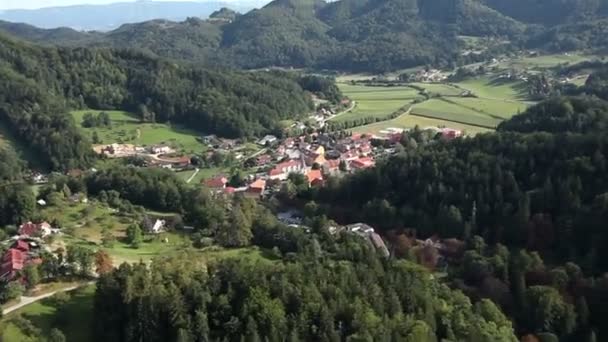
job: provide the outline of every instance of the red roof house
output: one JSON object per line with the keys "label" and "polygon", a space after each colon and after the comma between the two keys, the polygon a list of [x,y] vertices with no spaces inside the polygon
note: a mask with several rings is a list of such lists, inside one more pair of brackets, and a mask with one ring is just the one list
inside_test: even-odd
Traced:
{"label": "red roof house", "polygon": [[50,234],[52,228],[50,224],[46,222],[38,223],[40,224],[35,224],[31,222],[28,222],[20,225],[18,232],[20,235],[31,236],[38,235],[45,236]]}
{"label": "red roof house", "polygon": [[246,191],[246,195],[253,197],[261,197],[261,196],[265,189],[266,183],[266,181],[262,179],[259,179],[250,184]]}
{"label": "red roof house", "polygon": [[226,177],[221,176],[218,176],[211,178],[204,181],[205,186],[211,189],[223,189],[225,188],[228,181]]}
{"label": "red roof house", "polygon": [[350,165],[352,169],[364,169],[369,168],[375,166],[375,162],[373,158],[369,157],[362,157],[351,161]]}
{"label": "red roof house", "polygon": [[17,272],[23,269],[26,259],[26,254],[22,251],[14,248],[10,248],[12,249],[7,250],[2,259],[2,263],[0,267],[0,279],[6,279],[11,280],[15,277]]}
{"label": "red roof house", "polygon": [[321,170],[311,170],[306,175],[310,186],[314,181],[323,180],[323,176]]}
{"label": "red roof house", "polygon": [[22,240],[17,240],[13,247],[14,248],[20,250],[24,252],[30,251],[29,250],[29,245],[26,241]]}

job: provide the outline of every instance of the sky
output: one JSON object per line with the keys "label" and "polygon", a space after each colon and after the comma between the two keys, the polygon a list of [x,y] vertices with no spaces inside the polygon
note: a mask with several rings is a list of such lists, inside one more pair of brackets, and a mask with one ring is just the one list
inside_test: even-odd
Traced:
{"label": "sky", "polygon": [[[120,2],[132,2],[135,0],[0,0],[0,10],[11,9],[33,9],[45,7],[64,6],[74,5],[79,4],[104,4]],[[222,0],[222,2],[235,2],[238,0]],[[164,1],[192,1],[190,0],[161,0]]]}

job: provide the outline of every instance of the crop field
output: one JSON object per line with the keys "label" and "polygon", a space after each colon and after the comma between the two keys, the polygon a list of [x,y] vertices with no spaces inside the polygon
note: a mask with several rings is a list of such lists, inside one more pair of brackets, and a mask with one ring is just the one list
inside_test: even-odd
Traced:
{"label": "crop field", "polygon": [[380,122],[354,128],[351,130],[356,133],[379,134],[388,128],[413,128],[418,125],[422,129],[430,127],[447,127],[457,129],[462,131],[468,135],[474,135],[480,133],[491,132],[491,129],[463,124],[444,120],[423,117],[411,115],[403,115],[392,120]]}
{"label": "crop field", "polygon": [[[132,114],[122,111],[106,111],[110,116],[112,126],[108,128],[103,127],[83,128],[91,137],[94,131],[95,131],[103,144],[120,143],[129,143],[138,145],[147,146],[158,144],[167,144],[185,153],[202,152],[206,147],[195,139],[201,134],[181,126],[152,123],[142,123]],[[84,114],[89,112],[95,115],[101,111],[98,110],[83,110],[71,112],[77,125],[81,125]]]}
{"label": "crop field", "polygon": [[501,120],[486,114],[474,110],[465,106],[462,106],[454,102],[449,102],[442,99],[431,99],[431,100],[418,104],[412,109],[411,114],[426,117],[472,125],[485,127],[488,128],[494,128]]}
{"label": "crop field", "polygon": [[390,114],[409,104],[415,99],[419,97],[418,91],[410,87],[399,86],[391,87],[366,86],[346,84],[342,83],[338,85],[344,94],[356,102],[356,108],[348,113],[336,117],[333,121],[346,121],[359,118],[371,116],[376,117],[382,117]]}
{"label": "crop field", "polygon": [[457,83],[461,88],[469,90],[478,97],[483,98],[498,99],[518,101],[526,100],[527,94],[526,85],[521,81],[513,81],[491,77],[479,77],[477,78],[473,78]]}
{"label": "crop field", "polygon": [[440,83],[411,83],[412,86],[423,88],[429,93],[444,96],[458,96],[464,91],[448,84]]}
{"label": "crop field", "polygon": [[501,100],[473,98],[450,98],[448,99],[444,100],[457,105],[463,108],[469,109],[476,113],[480,113],[499,120],[504,120],[510,118],[517,113],[525,111],[527,105],[520,102],[516,102],[507,100]]}

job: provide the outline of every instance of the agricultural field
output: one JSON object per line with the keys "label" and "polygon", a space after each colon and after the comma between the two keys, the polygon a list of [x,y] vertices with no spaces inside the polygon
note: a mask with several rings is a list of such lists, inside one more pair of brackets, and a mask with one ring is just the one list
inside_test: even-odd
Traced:
{"label": "agricultural field", "polygon": [[[187,154],[199,152],[206,150],[205,146],[195,139],[201,135],[192,130],[176,125],[172,125],[153,123],[142,123],[132,114],[122,111],[104,111],[110,115],[112,126],[109,128],[99,127],[87,128],[83,128],[91,137],[95,131],[103,144],[120,143],[127,143],[145,146],[160,144],[167,144]],[[77,125],[81,125],[85,113],[92,113],[95,115],[102,111],[96,110],[82,110],[71,112]]]}
{"label": "agricultural field", "polygon": [[512,68],[521,69],[532,69],[541,70],[551,68],[561,64],[576,64],[585,61],[597,59],[598,56],[579,53],[564,53],[562,54],[557,54],[528,57],[523,57],[512,59],[499,63],[499,67],[506,69]]}
{"label": "agricultural field", "polygon": [[462,94],[463,90],[445,83],[409,83],[415,87],[424,88],[429,94],[443,96],[458,96]]}
{"label": "agricultural field", "polygon": [[358,127],[352,129],[352,131],[356,133],[377,134],[381,134],[382,131],[388,128],[401,128],[405,129],[417,126],[423,129],[431,127],[435,127],[439,128],[446,127],[457,129],[463,131],[464,134],[473,135],[480,133],[491,132],[491,129],[442,120],[410,115],[403,115],[395,119]]}
{"label": "agricultural field", "polygon": [[410,115],[414,115],[442,120],[450,122],[456,122],[475,126],[479,126],[487,128],[495,128],[502,120],[496,118],[485,113],[474,110],[473,109],[455,102],[449,101],[442,99],[432,99],[419,104],[417,104],[412,110]]}
{"label": "agricultural field", "polygon": [[524,103],[506,100],[474,98],[450,98],[444,100],[446,101],[455,104],[463,108],[469,109],[476,113],[480,113],[487,116],[500,120],[505,120],[510,118],[515,114],[523,112],[528,107]]}
{"label": "agricultural field", "polygon": [[456,84],[463,89],[469,90],[475,95],[480,98],[499,99],[517,101],[525,101],[528,95],[525,83],[522,81],[514,81],[486,76],[484,77],[471,78]]}
{"label": "agricultural field", "polygon": [[375,117],[384,117],[406,106],[414,100],[419,97],[418,91],[410,87],[405,86],[385,87],[356,85],[341,83],[338,85],[344,94],[356,102],[356,109],[332,119],[334,121],[346,121],[359,118],[372,116]]}

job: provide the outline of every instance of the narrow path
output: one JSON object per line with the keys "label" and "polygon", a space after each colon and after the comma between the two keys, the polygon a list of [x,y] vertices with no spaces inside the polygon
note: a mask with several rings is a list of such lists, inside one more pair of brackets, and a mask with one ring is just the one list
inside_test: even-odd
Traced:
{"label": "narrow path", "polygon": [[351,111],[355,108],[356,104],[356,101],[351,101],[351,106],[343,111],[332,116],[331,116],[324,120],[324,122],[326,122],[340,116],[345,114]]}
{"label": "narrow path", "polygon": [[200,169],[199,168],[195,168],[195,171],[189,178],[186,182],[186,183],[190,183],[194,178],[200,171]]}
{"label": "narrow path", "polygon": [[62,292],[66,292],[74,290],[80,287],[86,286],[95,283],[93,282],[88,282],[86,283],[68,287],[38,296],[32,297],[25,296],[21,296],[20,303],[14,305],[7,308],[3,309],[2,314],[4,316],[14,311],[43,299],[50,297],[58,293]]}

